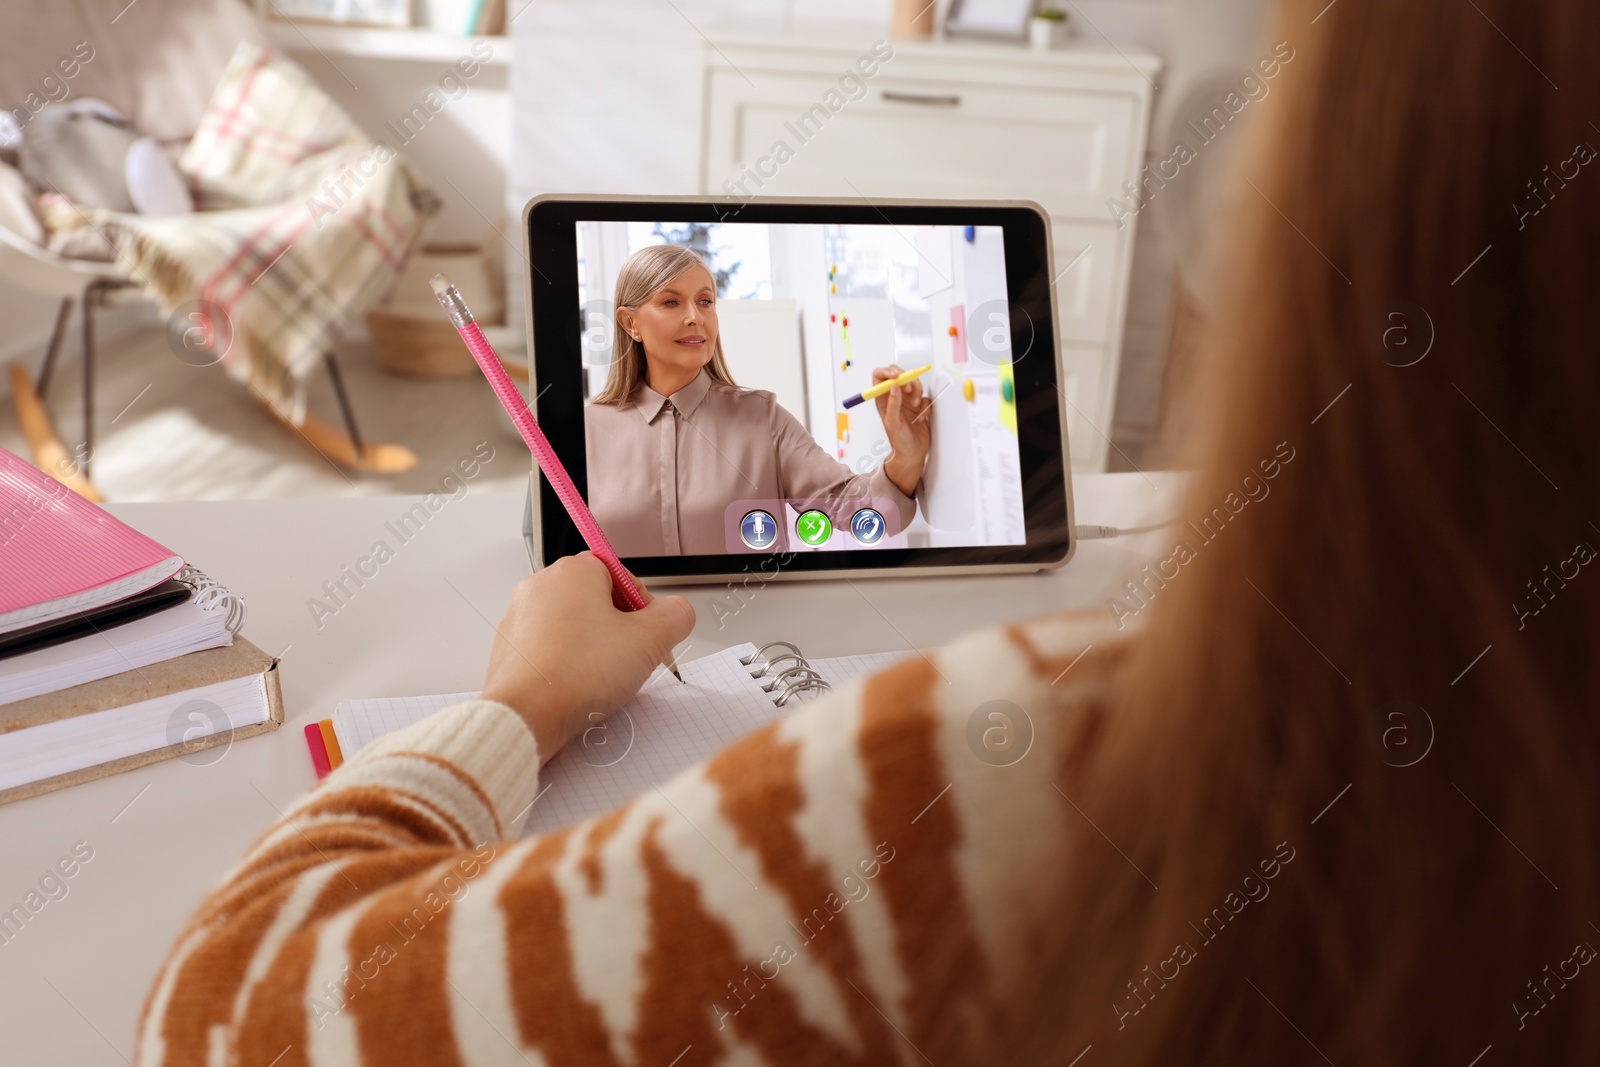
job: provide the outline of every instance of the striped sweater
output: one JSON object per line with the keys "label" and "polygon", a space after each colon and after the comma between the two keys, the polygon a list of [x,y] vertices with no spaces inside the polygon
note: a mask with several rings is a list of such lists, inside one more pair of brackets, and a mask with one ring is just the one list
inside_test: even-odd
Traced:
{"label": "striped sweater", "polygon": [[1073,784],[1063,755],[1095,729],[1126,645],[1086,616],[1063,616],[968,637],[811,702],[615,812],[541,838],[516,838],[514,821],[537,796],[539,757],[532,735],[511,710],[486,700],[463,703],[369,745],[305,796],[229,873],[183,929],[146,1002],[135,1049],[140,1065],[618,1064],[675,1067],[716,1063],[953,1063],[983,1060],[998,1006],[1014,1000],[1030,979],[1022,965],[1061,879]]}

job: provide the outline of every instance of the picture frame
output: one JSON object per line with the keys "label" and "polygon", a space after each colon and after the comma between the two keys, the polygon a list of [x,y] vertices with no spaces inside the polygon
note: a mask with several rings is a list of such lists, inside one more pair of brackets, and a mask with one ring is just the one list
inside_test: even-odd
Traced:
{"label": "picture frame", "polygon": [[412,0],[261,0],[269,20],[281,22],[365,28],[407,29],[413,26]]}
{"label": "picture frame", "polygon": [[984,37],[1021,41],[1028,37],[1030,20],[1039,5],[1039,0],[950,0],[950,7],[945,18],[944,29],[947,35]]}

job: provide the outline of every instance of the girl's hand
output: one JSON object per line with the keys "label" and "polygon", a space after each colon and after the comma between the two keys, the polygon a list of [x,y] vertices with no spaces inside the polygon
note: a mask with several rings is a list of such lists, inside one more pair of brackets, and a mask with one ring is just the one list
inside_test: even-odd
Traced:
{"label": "girl's hand", "polygon": [[[884,470],[889,479],[908,496],[913,496],[922,476],[931,442],[930,418],[933,399],[925,397],[921,378],[904,385],[895,387],[875,401],[892,453],[884,462]],[[873,369],[872,376],[873,385],[903,374],[903,368],[893,364]]]}
{"label": "girl's hand", "polygon": [[546,763],[572,739],[595,726],[628,701],[675,644],[686,638],[694,626],[694,610],[682,597],[648,598],[645,609],[625,613],[612,605],[610,572],[591,552],[562,558],[518,583],[495,634],[482,696],[509,706],[523,718],[537,739],[541,761]]}

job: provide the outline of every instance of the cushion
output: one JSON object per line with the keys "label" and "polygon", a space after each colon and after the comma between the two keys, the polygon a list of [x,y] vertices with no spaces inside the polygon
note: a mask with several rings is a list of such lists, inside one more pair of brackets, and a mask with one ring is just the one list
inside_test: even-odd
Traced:
{"label": "cushion", "polygon": [[131,145],[140,138],[138,132],[100,100],[85,99],[44,107],[24,129],[20,151],[21,169],[25,177],[40,191],[60,193],[79,205],[129,212],[135,208],[128,194],[125,160]]}
{"label": "cushion", "polygon": [[132,143],[125,159],[125,174],[128,193],[133,205],[141,214],[164,216],[190,213],[194,206],[189,191],[174,162],[154,138],[143,137]]}

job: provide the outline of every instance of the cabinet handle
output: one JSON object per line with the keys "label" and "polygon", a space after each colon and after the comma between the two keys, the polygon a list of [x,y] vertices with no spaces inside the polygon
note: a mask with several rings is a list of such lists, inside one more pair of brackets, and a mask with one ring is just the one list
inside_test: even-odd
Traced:
{"label": "cabinet handle", "polygon": [[931,94],[889,90],[883,90],[881,94],[883,99],[887,101],[937,107],[958,107],[962,99],[959,94]]}

